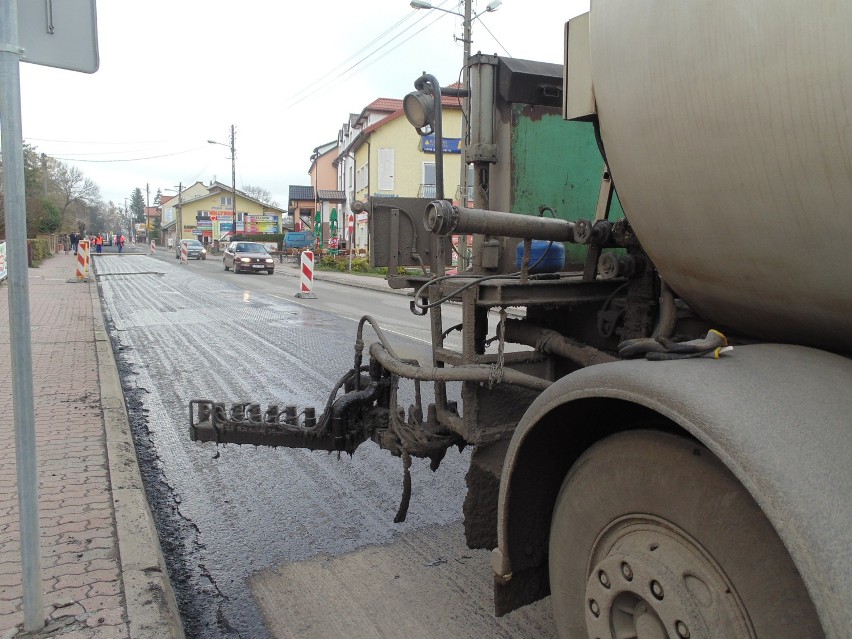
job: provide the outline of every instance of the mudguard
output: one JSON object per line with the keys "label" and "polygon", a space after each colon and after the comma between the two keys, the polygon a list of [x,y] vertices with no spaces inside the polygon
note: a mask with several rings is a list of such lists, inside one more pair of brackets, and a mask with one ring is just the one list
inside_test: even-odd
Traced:
{"label": "mudguard", "polygon": [[[559,475],[591,443],[587,437],[564,436],[567,431],[603,427],[595,436],[598,440],[613,432],[599,415],[634,417],[662,416],[702,442],[733,472],[770,519],[804,579],[828,637],[845,637],[852,626],[852,360],[820,350],[788,345],[764,344],[738,347],[720,359],[693,359],[667,362],[625,361],[590,366],[558,380],[535,400],[523,417],[511,441],[502,471],[498,517],[498,547],[492,552],[498,610],[501,584],[508,586],[519,572],[538,570],[536,579],[546,578],[546,543],[552,503],[530,509],[526,501],[547,500],[559,489],[545,486],[562,478],[544,479],[548,463],[541,463],[542,452],[559,443]],[[517,583],[515,597],[524,598],[534,587]],[[535,491],[529,478],[535,474],[540,482]],[[543,538],[545,550],[538,549]]]}

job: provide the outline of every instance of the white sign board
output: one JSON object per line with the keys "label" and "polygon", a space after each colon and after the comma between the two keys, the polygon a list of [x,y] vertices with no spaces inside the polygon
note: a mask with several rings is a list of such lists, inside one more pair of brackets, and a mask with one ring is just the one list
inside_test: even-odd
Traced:
{"label": "white sign board", "polygon": [[19,43],[23,50],[21,61],[64,69],[89,73],[97,71],[99,64],[95,0],[17,0],[18,10],[18,31]]}

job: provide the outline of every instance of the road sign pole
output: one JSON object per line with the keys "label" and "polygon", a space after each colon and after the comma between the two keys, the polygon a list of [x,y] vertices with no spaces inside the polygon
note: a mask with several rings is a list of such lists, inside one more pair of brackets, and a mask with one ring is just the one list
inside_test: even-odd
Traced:
{"label": "road sign pole", "polygon": [[5,200],[5,218],[8,259],[10,358],[13,387],[13,411],[15,431],[24,617],[24,631],[37,632],[44,627],[44,610],[41,579],[41,564],[37,472],[28,278],[25,195],[20,88],[20,49],[18,35],[17,0],[0,0],[0,133],[2,148]]}
{"label": "road sign pole", "polygon": [[352,258],[354,239],[354,215],[351,211],[347,215],[347,232],[348,236],[347,240],[347,244],[349,252],[349,272],[353,271],[352,270]]}

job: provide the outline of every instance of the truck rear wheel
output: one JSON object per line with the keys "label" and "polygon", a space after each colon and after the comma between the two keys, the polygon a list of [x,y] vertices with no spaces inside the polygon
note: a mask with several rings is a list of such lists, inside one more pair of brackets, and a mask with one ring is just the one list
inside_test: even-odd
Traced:
{"label": "truck rear wheel", "polygon": [[561,639],[580,639],[739,637],[824,637],[815,610],[799,574],[775,530],[752,497],[722,463],[703,445],[671,434],[654,431],[628,431],[611,436],[588,449],[572,467],[560,490],[551,526],[549,554],[550,583],[555,617]]}

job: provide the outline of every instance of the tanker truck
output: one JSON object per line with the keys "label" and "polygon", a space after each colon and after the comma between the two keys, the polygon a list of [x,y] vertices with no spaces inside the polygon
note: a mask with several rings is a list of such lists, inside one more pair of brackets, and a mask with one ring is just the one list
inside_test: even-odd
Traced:
{"label": "tanker truck", "polygon": [[[474,167],[473,201],[374,198],[359,205],[369,212],[373,264],[389,266],[389,286],[412,291],[411,312],[430,315],[433,359],[427,362],[400,358],[381,329],[380,318],[364,317],[358,325],[354,364],[335,386],[324,411],[197,400],[190,404],[190,435],[195,440],[348,451],[371,439],[401,458],[406,475],[412,457],[429,458],[436,469],[448,447],[472,446],[464,510],[467,545],[491,550],[496,615],[550,595],[561,638],[691,637],[851,637],[852,617],[852,260],[849,256],[852,174],[852,2],[751,0],[713,2],[593,0],[590,12],[567,22],[564,66],[476,54],[470,63],[469,122],[463,158]],[[406,115],[419,132],[441,136],[441,86],[425,73],[405,99]],[[473,236],[472,264],[448,274],[453,235]],[[461,304],[463,323],[445,327],[442,306]],[[400,398],[405,384],[417,390],[407,411]],[[405,517],[411,482],[405,484],[397,520]],[[461,349],[445,345],[451,331],[460,331]]]}

